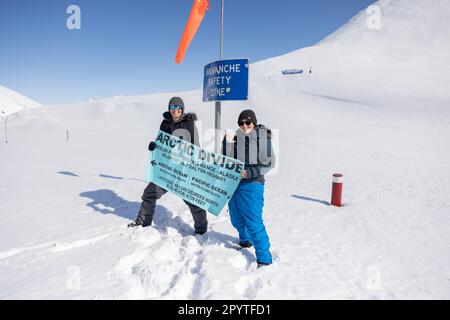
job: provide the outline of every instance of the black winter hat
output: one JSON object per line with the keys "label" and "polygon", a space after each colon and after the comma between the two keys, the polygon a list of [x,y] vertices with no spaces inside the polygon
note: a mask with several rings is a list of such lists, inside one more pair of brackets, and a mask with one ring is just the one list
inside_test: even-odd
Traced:
{"label": "black winter hat", "polygon": [[242,121],[248,120],[252,121],[254,125],[257,125],[257,119],[255,114],[254,111],[248,109],[241,112],[238,118],[238,124]]}
{"label": "black winter hat", "polygon": [[169,106],[174,105],[182,107],[183,112],[184,110],[184,104],[183,100],[179,97],[172,97],[169,102],[168,107],[171,107]]}

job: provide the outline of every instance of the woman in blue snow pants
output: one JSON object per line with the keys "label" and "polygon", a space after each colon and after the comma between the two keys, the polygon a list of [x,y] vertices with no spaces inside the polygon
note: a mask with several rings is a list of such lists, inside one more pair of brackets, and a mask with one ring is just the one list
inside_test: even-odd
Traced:
{"label": "woman in blue snow pants", "polygon": [[234,194],[231,198],[228,204],[232,225],[237,229],[241,247],[249,247],[254,246],[258,265],[258,267],[268,265],[272,263],[272,256],[269,250],[270,246],[269,238],[263,222],[262,216],[264,203],[264,175],[274,166],[275,158],[272,151],[271,136],[271,131],[261,124],[257,124],[256,114],[251,110],[244,110],[239,116],[238,120],[239,128],[234,135],[229,133],[226,134],[223,140],[223,154],[238,159],[244,163],[244,169],[241,174],[242,179]]}

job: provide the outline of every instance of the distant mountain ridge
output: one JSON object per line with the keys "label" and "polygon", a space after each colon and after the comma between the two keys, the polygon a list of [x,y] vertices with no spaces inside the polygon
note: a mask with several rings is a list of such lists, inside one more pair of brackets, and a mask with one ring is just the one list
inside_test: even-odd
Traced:
{"label": "distant mountain ridge", "polygon": [[33,100],[15,91],[0,85],[0,115],[4,116],[21,111],[25,109],[33,108],[41,106],[40,104]]}

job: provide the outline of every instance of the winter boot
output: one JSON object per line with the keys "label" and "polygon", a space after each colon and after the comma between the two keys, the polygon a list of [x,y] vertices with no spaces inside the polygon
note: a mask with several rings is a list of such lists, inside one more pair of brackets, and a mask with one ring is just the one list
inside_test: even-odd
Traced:
{"label": "winter boot", "polygon": [[258,269],[262,267],[268,266],[272,263],[260,262],[262,261],[257,261],[257,267]]}
{"label": "winter boot", "polygon": [[134,222],[129,223],[127,226],[128,228],[132,228],[137,227],[142,225],[138,223],[134,221]]}
{"label": "winter boot", "polygon": [[239,245],[243,248],[249,248],[253,246],[253,244],[248,240],[246,240],[239,243]]}

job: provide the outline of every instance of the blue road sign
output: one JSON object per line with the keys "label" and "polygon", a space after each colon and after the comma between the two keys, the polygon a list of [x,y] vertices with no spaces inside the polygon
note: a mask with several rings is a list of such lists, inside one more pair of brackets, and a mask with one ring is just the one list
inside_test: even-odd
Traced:
{"label": "blue road sign", "polygon": [[205,66],[204,71],[203,101],[214,101],[237,100],[248,100],[248,83],[249,59],[234,59],[232,60],[222,60],[211,63]]}

